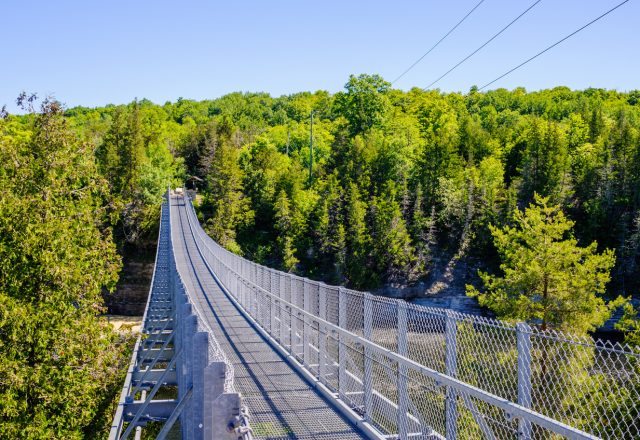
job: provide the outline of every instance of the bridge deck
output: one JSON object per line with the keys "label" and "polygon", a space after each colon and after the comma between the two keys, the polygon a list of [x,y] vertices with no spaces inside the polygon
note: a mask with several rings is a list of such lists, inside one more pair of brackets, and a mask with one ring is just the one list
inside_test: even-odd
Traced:
{"label": "bridge deck", "polygon": [[198,251],[187,221],[184,200],[180,197],[172,197],[172,233],[177,267],[190,294],[194,305],[207,322],[235,369],[235,389],[242,394],[250,415],[250,422],[255,438],[308,438],[333,440],[365,438],[363,434],[347,420],[301,376],[293,368],[252,326],[222,291],[209,271]]}

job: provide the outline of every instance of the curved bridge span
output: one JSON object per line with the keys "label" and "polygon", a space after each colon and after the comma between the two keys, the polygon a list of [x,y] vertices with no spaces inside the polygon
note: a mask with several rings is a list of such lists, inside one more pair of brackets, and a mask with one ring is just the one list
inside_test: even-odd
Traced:
{"label": "curved bridge span", "polygon": [[[639,355],[628,347],[538,331],[524,324],[517,325],[424,307],[317,282],[255,264],[223,249],[203,232],[189,198],[168,193],[163,207],[154,275],[144,319],[143,335],[136,344],[111,431],[110,439],[141,437],[143,429],[152,438],[216,439],[287,438],[318,439],[444,439],[633,438],[640,424],[619,405],[610,415],[620,419],[600,423],[602,408],[582,408],[564,403],[588,396],[585,374],[597,380],[598,389],[614,399],[640,393]],[[567,371],[567,366],[579,373],[579,384]]]}

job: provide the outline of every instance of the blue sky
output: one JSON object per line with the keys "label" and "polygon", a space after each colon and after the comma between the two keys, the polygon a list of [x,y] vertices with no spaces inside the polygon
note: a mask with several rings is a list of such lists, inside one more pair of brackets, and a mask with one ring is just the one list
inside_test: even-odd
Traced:
{"label": "blue sky", "polygon": [[[265,91],[277,96],[307,90],[340,91],[351,73],[378,73],[390,81],[400,74],[476,4],[478,0],[422,1],[331,0],[315,1],[165,1],[161,0],[57,1],[3,0],[0,6],[0,28],[4,40],[0,46],[0,103],[15,111],[14,99],[22,90],[55,97],[70,106],[81,105],[92,106],[130,102],[137,97],[160,103],[180,97],[195,99],[213,98],[235,91]],[[524,87],[530,90],[565,85],[573,88],[600,87],[627,90],[640,88],[640,0],[633,0],[576,36],[491,87]],[[509,30],[435,86],[447,91],[467,91],[473,85],[483,85],[617,4],[621,0],[543,0]],[[534,0],[487,0],[446,40],[394,86],[400,88],[425,87],[530,5]]]}

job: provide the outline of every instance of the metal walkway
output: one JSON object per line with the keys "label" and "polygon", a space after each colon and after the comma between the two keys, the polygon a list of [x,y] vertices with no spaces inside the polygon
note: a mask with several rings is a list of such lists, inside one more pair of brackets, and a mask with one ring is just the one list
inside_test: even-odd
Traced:
{"label": "metal walkway", "polygon": [[250,422],[254,438],[285,439],[291,438],[332,440],[365,438],[363,434],[347,420],[313,387],[265,340],[222,291],[203,260],[198,250],[189,224],[184,199],[173,196],[171,200],[172,208],[171,212],[172,236],[177,268],[194,305],[213,332],[216,340],[234,367],[235,390],[241,394],[250,415]]}

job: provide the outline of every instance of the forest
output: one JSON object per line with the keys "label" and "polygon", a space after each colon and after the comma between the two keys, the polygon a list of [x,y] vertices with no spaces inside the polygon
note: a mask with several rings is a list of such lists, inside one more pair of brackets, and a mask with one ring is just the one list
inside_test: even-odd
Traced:
{"label": "forest", "polygon": [[22,94],[17,100],[24,114],[1,113],[0,126],[0,434],[12,438],[92,438],[104,435],[127,362],[130,340],[113,332],[103,318],[105,293],[117,283],[124,246],[135,246],[156,235],[162,196],[168,185],[196,187],[199,216],[207,232],[226,248],[262,264],[334,284],[383,293],[384,288],[445,288],[455,277],[463,277],[467,292],[499,317],[587,335],[604,323],[618,306],[626,309],[618,327],[626,332],[627,341],[640,345],[640,324],[627,298],[640,295],[640,91],[624,92],[600,89],[576,91],[563,87],[533,92],[524,89],[453,93],[415,88],[408,91],[395,89],[379,75],[351,76],[340,93],[304,92],[275,98],[265,93],[232,93],[213,100],[196,101],[183,99],[159,105],[144,99],[125,105],[65,108],[59,102]]}

